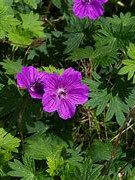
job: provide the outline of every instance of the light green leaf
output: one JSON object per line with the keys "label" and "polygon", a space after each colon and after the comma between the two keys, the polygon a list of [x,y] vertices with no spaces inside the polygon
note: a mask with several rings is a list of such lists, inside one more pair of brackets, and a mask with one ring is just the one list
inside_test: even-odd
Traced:
{"label": "light green leaf", "polygon": [[37,9],[37,5],[42,1],[40,0],[23,0],[24,2],[25,3],[31,7],[35,9]]}
{"label": "light green leaf", "polygon": [[33,12],[28,13],[30,14],[21,14],[22,21],[22,25],[23,29],[32,33],[33,33],[34,36],[38,38],[42,38],[46,36],[45,35],[43,31],[43,29],[44,29],[42,25],[43,25],[43,22],[39,20],[39,15],[37,14],[33,14]]}
{"label": "light green leaf", "polygon": [[21,30],[23,29],[17,29],[15,28],[11,30],[8,34],[9,41],[11,41],[11,45],[12,43],[14,47],[25,46],[31,45],[32,41],[33,43],[32,35],[31,37],[30,32],[26,31]]}
{"label": "light green leaf", "polygon": [[1,148],[8,152],[18,152],[17,148],[19,145],[20,140],[19,139],[14,137],[9,133],[8,133],[2,128],[0,128],[0,150]]}
{"label": "light green leaf", "polygon": [[0,63],[6,71],[6,74],[12,75],[16,75],[17,73],[21,71],[22,68],[21,61],[17,60],[19,61],[12,61],[8,59],[6,61],[5,59],[2,63],[1,61]]}
{"label": "light green leaf", "polygon": [[129,44],[128,53],[127,51],[128,56],[132,59],[135,59],[135,45],[131,43]]}
{"label": "light green leaf", "polygon": [[50,65],[46,67],[44,66],[42,66],[42,69],[47,72],[50,73],[55,73],[62,74],[64,70],[63,68],[61,69],[56,69],[54,66]]}
{"label": "light green leaf", "polygon": [[1,39],[6,37],[7,33],[10,31],[11,31],[12,28],[20,24],[20,21],[15,18],[14,15],[13,8],[12,10],[11,5],[12,3],[2,0],[0,0],[0,37]]}
{"label": "light green leaf", "polygon": [[128,56],[132,59],[127,59],[122,61],[122,62],[124,66],[119,70],[119,74],[121,75],[128,74],[128,79],[129,81],[132,77],[133,79],[133,83],[135,83],[135,46],[132,44],[130,44],[128,50],[127,55],[128,53]]}

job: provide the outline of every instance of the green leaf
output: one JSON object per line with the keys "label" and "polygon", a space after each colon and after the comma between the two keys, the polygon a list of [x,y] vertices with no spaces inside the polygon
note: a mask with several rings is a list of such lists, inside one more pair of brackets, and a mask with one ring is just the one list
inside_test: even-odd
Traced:
{"label": "green leaf", "polygon": [[76,168],[77,168],[81,170],[82,167],[81,166],[84,159],[81,155],[81,149],[78,149],[81,147],[78,146],[77,148],[73,149],[68,149],[66,150],[67,154],[69,157],[66,161],[67,165],[66,163],[66,168],[70,171],[71,169],[71,172],[73,167],[73,169]]}
{"label": "green leaf", "polygon": [[18,152],[18,151],[17,147],[18,148],[20,144],[20,140],[17,138],[13,136],[9,133],[8,133],[2,128],[0,128],[0,180],[2,175],[3,177],[4,175],[3,180],[5,178],[6,174],[4,171],[6,170],[8,161],[12,159],[12,152]]}
{"label": "green leaf", "polygon": [[127,52],[128,56],[132,59],[135,59],[135,45],[131,43],[130,42],[129,47]]}
{"label": "green leaf", "polygon": [[96,65],[100,65],[104,67],[109,66],[111,64],[113,64],[117,61],[118,57],[117,58],[118,54],[117,51],[114,47],[106,46],[100,46],[102,47],[97,47],[95,51],[93,53],[92,58],[91,56],[93,64]]}
{"label": "green leaf", "polygon": [[99,164],[95,165],[94,165],[89,157],[85,160],[85,161],[83,165],[83,167],[81,176],[80,180],[82,179],[83,180],[92,180],[90,179],[94,180],[98,180],[101,173],[101,171],[102,165],[97,165]]}
{"label": "green leaf", "polygon": [[21,14],[22,22],[22,27],[23,29],[32,33],[34,37],[41,38],[45,37],[45,35],[43,31],[43,29],[44,29],[42,25],[43,25],[43,22],[39,20],[39,15],[37,14],[33,14],[33,12],[28,13],[30,14]]}
{"label": "green leaf", "polygon": [[6,176],[6,175],[0,166],[0,177]]}
{"label": "green leaf", "polygon": [[115,115],[117,121],[119,125],[122,125],[124,123],[125,119],[125,112],[126,114],[129,110],[129,106],[126,103],[126,101],[124,101],[117,95],[112,95],[111,91],[108,91],[108,89],[101,89],[100,87],[102,84],[99,78],[99,76],[97,80],[98,81],[94,81],[90,80],[91,81],[86,80],[85,82],[90,86],[91,92],[91,98],[86,105],[92,109],[94,108],[98,108],[96,110],[96,114],[97,116],[101,114],[104,111],[106,114],[105,120],[107,121],[111,120]]}
{"label": "green leaf", "polygon": [[38,122],[34,122],[34,127],[32,126],[27,125],[28,134],[29,133],[42,134],[46,132],[47,131],[49,127],[42,122],[40,121],[36,121]]}
{"label": "green leaf", "polygon": [[60,9],[62,4],[61,1],[62,0],[52,0],[52,2],[56,7]]}
{"label": "green leaf", "polygon": [[101,21],[99,23],[100,27],[102,28],[98,30],[98,32],[94,37],[94,38],[96,41],[96,47],[107,46],[111,48],[112,47],[116,49],[119,48],[126,48],[124,47],[130,43],[128,42],[132,42],[133,38],[134,30],[134,25],[133,25],[135,20],[135,16],[131,16],[131,14],[130,13],[124,14],[121,13],[119,18],[117,15],[112,16],[114,17],[102,18]]}
{"label": "green leaf", "polygon": [[46,67],[44,66],[42,66],[42,69],[47,72],[50,73],[55,73],[62,74],[64,70],[62,67],[62,69],[58,69],[57,67],[57,70],[54,66],[50,65]]}
{"label": "green leaf", "polygon": [[23,163],[22,164],[19,160],[15,159],[14,162],[9,162],[9,165],[12,170],[9,173],[8,171],[8,175],[16,177],[21,177],[22,179],[23,180],[35,180],[35,165],[34,161],[30,156],[26,155],[25,155],[23,159]]}
{"label": "green leaf", "polygon": [[133,88],[131,92],[127,98],[126,97],[126,102],[130,108],[133,108],[135,105],[135,88]]}
{"label": "green leaf", "polygon": [[135,83],[135,45],[131,44],[130,43],[128,50],[127,55],[128,53],[128,56],[132,59],[127,59],[121,62],[123,63],[121,64],[125,65],[119,70],[119,74],[121,75],[128,74],[128,79],[129,81],[132,77],[133,79],[133,83]]}
{"label": "green leaf", "polygon": [[9,41],[11,41],[11,43],[14,47],[25,46],[31,45],[31,44],[33,40],[31,35],[29,34],[30,32],[22,30],[20,27],[20,29],[18,28],[13,28],[8,34]]}
{"label": "green leaf", "polygon": [[47,163],[48,167],[47,171],[50,175],[51,176],[53,177],[59,174],[59,170],[63,167],[61,166],[64,166],[64,160],[62,156],[61,155],[61,149],[57,149],[57,151],[52,155],[47,157]]}
{"label": "green leaf", "polygon": [[95,162],[97,161],[110,160],[112,156],[113,147],[111,143],[109,142],[102,142],[95,140],[97,141],[94,141],[90,148],[89,154],[93,161]]}
{"label": "green leaf", "polygon": [[[54,156],[55,153],[59,150],[60,153],[62,149],[68,145],[61,139],[55,136],[49,136],[44,138],[39,136],[37,137],[30,139],[27,141],[28,143],[27,149],[26,149],[29,154],[35,159],[47,159],[47,157],[51,157]],[[39,145],[40,143],[40,147]]]}
{"label": "green leaf", "polygon": [[107,66],[114,63],[117,58],[116,59],[117,55],[117,54],[116,50],[113,49],[108,47],[104,47],[96,48],[96,50],[92,50],[94,49],[90,47],[85,47],[87,48],[78,48],[74,50],[73,51],[67,59],[70,60],[75,61],[84,59],[88,59],[92,60],[93,64],[99,65],[99,64],[103,66]]}
{"label": "green leaf", "polygon": [[23,0],[24,2],[25,3],[31,7],[35,9],[37,9],[37,5],[42,1],[40,0]]}
{"label": "green leaf", "polygon": [[88,59],[92,57],[93,53],[93,49],[91,47],[88,47],[84,48],[80,48],[76,49],[72,52],[68,58],[68,60],[72,59],[70,60],[75,61],[83,59]]}
{"label": "green leaf", "polygon": [[17,147],[19,147],[19,144],[20,140],[19,139],[14,137],[9,133],[8,133],[2,128],[0,128],[0,150],[1,148],[8,152],[18,152]]}
{"label": "green leaf", "polygon": [[18,20],[14,17],[14,13],[10,5],[12,4],[5,2],[7,1],[1,0],[0,1],[0,37],[1,39],[6,37],[7,33],[10,31],[11,31],[12,28],[20,24],[20,21]]}
{"label": "green leaf", "polygon": [[91,94],[93,98],[88,102],[88,105],[92,108],[93,108],[97,107],[96,114],[97,116],[101,114],[105,109],[108,104],[108,103],[110,99],[110,94],[107,93],[107,89],[104,90],[103,90],[100,92],[96,93],[94,92]]}
{"label": "green leaf", "polygon": [[130,44],[128,43],[134,42],[134,38],[135,16],[131,16],[131,13],[123,14],[121,12],[120,17],[119,17],[115,15],[112,17],[105,18],[101,18],[101,20],[96,22],[96,26],[97,25],[100,27],[97,32],[98,33],[95,33],[94,37],[96,49],[95,53],[101,53],[100,58],[96,59],[96,63],[99,64],[100,64],[103,66],[108,66],[109,64],[113,64],[118,61],[119,61],[119,50],[125,51],[126,48],[124,48]]}
{"label": "green leaf", "polygon": [[119,125],[123,125],[124,121],[125,121],[125,117],[124,113],[126,113],[130,110],[129,109],[126,103],[123,102],[119,97],[115,96],[114,97],[112,96],[111,95],[109,107],[106,115],[106,121],[110,120],[113,116],[114,114],[116,117],[116,119]]}
{"label": "green leaf", "polygon": [[53,35],[54,36],[57,38],[60,38],[58,37],[62,36],[63,32],[59,31],[53,31],[51,32]]}
{"label": "green leaf", "polygon": [[35,56],[39,56],[38,55],[35,50],[35,49],[31,50],[30,50],[28,55],[27,60],[33,60]]}
{"label": "green leaf", "polygon": [[71,52],[73,49],[78,48],[83,39],[84,35],[82,32],[78,32],[80,33],[71,33],[71,34],[68,39],[68,40],[64,42],[65,46],[66,44],[67,46],[64,52],[65,54]]}
{"label": "green leaf", "polygon": [[122,63],[124,66],[119,70],[119,74],[121,75],[128,74],[128,79],[129,81],[132,77],[133,79],[133,83],[135,83],[135,46],[132,44],[131,43],[128,49],[128,53],[127,51],[128,56],[132,59],[127,59],[122,61]]}
{"label": "green leaf", "polygon": [[132,171],[130,169],[130,173],[128,175],[128,180],[135,180],[135,168],[133,168]]}
{"label": "green leaf", "polygon": [[19,72],[20,72],[22,68],[21,61],[17,60],[19,61],[12,61],[8,59],[6,61],[5,59],[2,63],[1,61],[0,63],[5,70],[6,70],[6,74],[11,75],[15,75]]}
{"label": "green leaf", "polygon": [[16,47],[22,46],[26,46],[31,45],[34,39],[37,38],[44,38],[45,36],[44,32],[43,22],[39,19],[39,15],[38,14],[34,14],[32,10],[29,14],[20,14],[22,22],[20,20],[20,24],[13,27],[8,30],[8,34],[7,35],[12,44]]}
{"label": "green leaf", "polygon": [[[29,155],[35,159],[40,160],[41,160],[45,159],[47,163],[48,167],[47,171],[50,175],[52,177],[57,176],[61,173],[62,169],[64,174],[64,169],[66,169],[66,171],[70,171],[73,168],[77,167],[79,168],[83,159],[81,155],[80,157],[80,150],[79,152],[76,148],[75,150],[68,148],[68,147],[67,143],[58,137],[53,135],[46,135],[45,137],[38,134],[38,136],[33,135],[32,137],[27,140],[28,146],[27,144],[26,150],[27,154],[31,154]],[[71,168],[70,170],[68,169]],[[40,143],[40,147],[39,145]]]}
{"label": "green leaf", "polygon": [[15,159],[14,162],[9,162],[9,165],[12,170],[8,172],[8,175],[15,177],[19,177],[23,180],[53,180],[52,178],[47,176],[43,171],[39,172],[41,171],[36,171],[35,167],[35,163],[33,158],[32,158],[27,154],[25,154],[23,158],[22,157],[23,162],[18,161],[20,160]]}
{"label": "green leaf", "polygon": [[77,169],[72,169],[72,170],[70,173],[69,171],[65,172],[62,176],[62,179],[67,180],[71,179],[74,180],[99,180],[101,172],[102,165],[98,165],[97,163],[97,165],[93,164],[91,159],[88,156],[87,159],[80,165],[82,166],[81,169],[82,170],[80,170],[76,168]]}

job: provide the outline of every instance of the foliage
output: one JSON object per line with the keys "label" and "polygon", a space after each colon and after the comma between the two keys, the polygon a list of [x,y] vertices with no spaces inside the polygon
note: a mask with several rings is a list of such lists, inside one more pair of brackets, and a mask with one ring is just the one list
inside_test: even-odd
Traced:
{"label": "foliage", "polygon": [[[33,139],[28,139],[27,144],[28,142],[28,147],[26,148],[26,152],[31,155],[31,157],[38,160],[42,160],[45,159],[47,163],[48,167],[46,171],[47,173],[48,171],[49,175],[53,177],[59,175],[60,173],[60,172],[64,171],[64,168],[68,168],[69,171],[70,169],[70,165],[72,168],[77,166],[78,168],[81,164],[80,163],[83,158],[77,152],[72,149],[70,149],[68,148],[68,144],[58,137],[51,135],[45,137],[41,137],[37,136],[32,138]],[[40,147],[39,145],[40,142]]]}
{"label": "foliage", "polygon": [[132,44],[130,44],[130,45],[127,52],[128,56],[132,59],[127,59],[122,61],[122,62],[124,66],[124,67],[121,68],[119,72],[119,74],[124,75],[124,74],[128,74],[128,79],[129,81],[132,77],[133,79],[133,83],[135,83],[135,46]]}
{"label": "foliage", "polygon": [[[33,11],[24,14],[19,12],[19,11],[15,13],[14,9],[13,8],[13,1],[11,1],[10,5],[9,3],[4,1],[5,0],[1,0],[0,4],[0,9],[1,15],[0,20],[1,18],[0,24],[1,22],[0,38],[8,38],[10,42],[11,41],[14,46],[21,46],[26,45],[26,46],[31,44],[34,38],[41,38],[45,37],[43,32],[42,21],[39,20],[39,15],[37,14],[33,14]],[[30,1],[26,1],[27,4],[35,8],[37,7],[37,3],[39,2]],[[18,17],[19,15],[20,17],[20,18]]]}
{"label": "foliage", "polygon": [[40,171],[38,174],[35,170],[35,166],[34,159],[33,159],[27,155],[26,154],[23,158],[23,164],[18,160],[14,160],[14,162],[10,162],[9,165],[13,170],[8,173],[10,176],[17,177],[22,177],[21,179],[25,180],[30,179],[30,180],[47,179],[47,178],[44,174],[40,174]]}
{"label": "foliage", "polygon": [[[134,10],[135,4],[134,0],[125,1],[111,0],[106,3],[104,15],[98,19],[93,21],[87,18],[83,19],[74,16],[72,10],[73,0],[50,0],[45,1],[41,0],[0,0],[0,52],[1,56],[0,63],[0,179],[5,180],[19,179],[28,180],[67,180],[71,179],[76,180],[131,180],[135,179],[135,142],[134,138],[135,130],[135,47],[135,14]],[[42,71],[49,73],[55,73],[62,74],[65,68],[72,67],[82,73],[83,81],[90,88],[89,99],[87,103],[82,106],[78,105],[75,116],[68,121],[64,121],[58,117],[58,113],[47,113],[43,112],[41,102],[36,99],[32,99],[26,89],[19,89],[16,82],[16,74],[21,71],[22,67],[31,65]]]}
{"label": "foliage", "polygon": [[4,174],[3,170],[7,164],[9,160],[11,160],[13,158],[12,153],[14,152],[18,152],[18,149],[20,140],[17,138],[13,136],[9,133],[8,133],[2,128],[0,128],[0,177],[3,176],[5,176],[5,172]]}
{"label": "foliage", "polygon": [[86,80],[86,81],[89,85],[90,86],[92,91],[91,96],[91,98],[89,102],[87,103],[88,107],[94,108],[97,107],[96,112],[96,114],[97,116],[103,113],[103,110],[106,113],[105,118],[106,121],[110,120],[115,114],[118,124],[122,125],[124,122],[125,118],[124,113],[127,113],[129,110],[129,108],[127,104],[123,101],[122,100],[118,95],[119,94],[113,94],[113,90],[111,93],[111,90],[106,88],[104,89],[100,89],[100,87],[102,84],[102,83],[98,78],[98,81],[92,81]]}
{"label": "foliage", "polygon": [[21,62],[17,61],[12,61],[8,59],[0,63],[2,66],[6,71],[5,73],[9,75],[15,75],[17,73],[21,71],[22,67]]}
{"label": "foliage", "polygon": [[[93,160],[94,161],[98,161],[107,160],[111,159],[111,158],[113,151],[113,147],[111,143],[110,142],[102,143],[104,142],[95,141],[94,143],[93,141],[91,148],[90,147],[90,151],[89,153],[91,157]],[[99,151],[99,149],[101,150],[103,151]]]}
{"label": "foliage", "polygon": [[38,3],[40,3],[40,0],[24,0],[24,4],[25,3],[31,7],[35,9],[37,8]]}

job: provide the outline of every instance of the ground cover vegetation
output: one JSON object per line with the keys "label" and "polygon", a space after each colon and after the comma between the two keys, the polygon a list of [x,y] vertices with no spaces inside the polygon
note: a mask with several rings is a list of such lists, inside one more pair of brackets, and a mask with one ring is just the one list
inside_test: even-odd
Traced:
{"label": "ground cover vegetation", "polygon": [[0,179],[5,180],[19,179],[26,180],[135,180],[135,4],[134,0],[45,0],[0,0],[0,52],[1,56],[0,63]]}

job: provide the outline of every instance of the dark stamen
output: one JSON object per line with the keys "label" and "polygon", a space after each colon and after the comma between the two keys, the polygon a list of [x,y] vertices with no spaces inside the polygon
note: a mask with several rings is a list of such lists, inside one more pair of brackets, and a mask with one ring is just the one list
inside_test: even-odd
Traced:
{"label": "dark stamen", "polygon": [[66,95],[67,94],[65,90],[60,88],[58,91],[58,97],[60,98],[64,98]]}
{"label": "dark stamen", "polygon": [[31,91],[32,91],[38,94],[43,95],[44,93],[44,87],[42,82],[36,81],[30,86]]}

